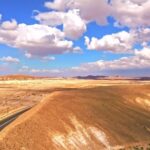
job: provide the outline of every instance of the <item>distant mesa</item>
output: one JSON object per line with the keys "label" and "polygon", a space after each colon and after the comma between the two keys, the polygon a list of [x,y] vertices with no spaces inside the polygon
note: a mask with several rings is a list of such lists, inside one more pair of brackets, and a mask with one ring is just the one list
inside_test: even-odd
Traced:
{"label": "distant mesa", "polygon": [[87,79],[91,80],[89,79],[94,80],[126,80],[139,79],[139,78],[132,77],[118,76],[120,75],[112,76],[102,76],[104,75],[100,76],[89,75],[87,76],[78,76],[74,78],[81,79]]}
{"label": "distant mesa", "polygon": [[144,80],[150,80],[150,77],[142,77],[139,79]]}
{"label": "distant mesa", "polygon": [[86,76],[78,76],[74,78],[78,79],[82,79],[95,80],[150,80],[150,77],[130,77],[115,75],[117,76],[99,76],[90,75]]}
{"label": "distant mesa", "polygon": [[86,76],[78,76],[74,78],[81,79],[91,79],[96,80],[108,78],[108,76],[97,76],[90,75]]}

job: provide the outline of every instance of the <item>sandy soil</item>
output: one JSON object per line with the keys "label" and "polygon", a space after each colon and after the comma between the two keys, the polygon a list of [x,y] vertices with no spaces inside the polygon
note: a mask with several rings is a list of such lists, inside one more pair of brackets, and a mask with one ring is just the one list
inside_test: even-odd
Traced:
{"label": "sandy soil", "polygon": [[53,149],[60,150],[102,150],[109,149],[107,150],[128,149],[133,149],[137,147],[135,146],[148,148],[150,143],[150,111],[149,107],[150,95],[150,84],[141,82],[140,83],[128,81],[97,81],[73,80],[64,81],[66,80],[56,81],[30,81],[26,82],[22,81],[17,82],[11,81],[3,83],[4,87],[11,86],[14,90],[14,87],[18,88],[21,90],[38,91],[47,92],[43,99],[39,103],[39,104],[29,111],[25,113],[3,130],[0,134],[0,149],[5,150],[49,150]]}
{"label": "sandy soil", "polygon": [[[36,104],[44,97],[54,91],[67,89],[80,88],[89,88],[99,86],[105,86],[117,84],[129,84],[129,83],[133,84],[135,82],[133,81],[108,81],[103,80],[99,81],[89,80],[77,80],[73,79],[67,80],[57,79],[53,80],[47,79],[36,79],[32,80],[12,80],[0,81],[0,116],[4,115],[12,111],[21,107],[31,106]],[[140,83],[143,84],[143,82]]]}

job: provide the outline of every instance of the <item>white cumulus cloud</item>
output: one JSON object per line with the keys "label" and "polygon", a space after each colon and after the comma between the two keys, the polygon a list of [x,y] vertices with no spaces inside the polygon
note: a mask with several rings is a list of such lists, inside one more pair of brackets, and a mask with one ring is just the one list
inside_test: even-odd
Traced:
{"label": "white cumulus cloud", "polygon": [[110,5],[109,5],[107,0],[55,0],[52,2],[47,2],[46,1],[45,6],[51,9],[53,9],[59,11],[63,11],[67,10],[78,9],[80,11],[80,15],[82,19],[88,21],[88,22],[92,21],[96,21],[99,24],[106,24],[107,22],[107,15],[108,17],[111,13],[111,9]]}
{"label": "white cumulus cloud", "polygon": [[0,26],[0,43],[17,48],[18,48],[26,52],[27,57],[29,57],[29,54],[39,56],[44,56],[52,54],[62,54],[68,52],[74,52],[75,50],[73,46],[73,42],[65,39],[65,33],[58,29],[54,27],[49,27],[45,25],[33,24],[35,25],[17,24],[17,27],[14,28],[14,22],[13,25],[6,25],[8,26],[4,28],[4,22],[2,22],[2,24]]}
{"label": "white cumulus cloud", "polygon": [[98,50],[109,51],[117,53],[126,53],[131,51],[134,43],[135,43],[135,40],[136,34],[131,33],[124,31],[120,31],[122,32],[115,33],[108,35],[103,36],[102,38],[98,39],[94,37],[93,36],[91,40],[87,37],[85,37],[85,43],[88,49],[93,50]]}
{"label": "white cumulus cloud", "polygon": [[63,25],[63,31],[66,37],[67,37],[71,39],[77,39],[82,36],[82,35],[86,30],[86,25],[85,21],[81,18],[79,14],[79,10],[75,9],[73,10],[71,10],[67,12],[54,12],[56,11],[48,12],[40,13],[35,16],[35,19],[39,21],[41,24],[45,24],[51,26]]}
{"label": "white cumulus cloud", "polygon": [[0,61],[8,63],[19,63],[21,61],[17,58],[16,58],[9,56],[5,57],[5,56],[1,58],[0,57]]}
{"label": "white cumulus cloud", "polygon": [[113,11],[112,15],[117,21],[123,25],[130,27],[134,27],[132,28],[139,27],[145,27],[150,25],[150,22],[148,18],[150,18],[150,1],[148,0],[111,0],[112,7]]}
{"label": "white cumulus cloud", "polygon": [[6,30],[13,30],[17,28],[17,24],[16,20],[12,19],[11,21],[6,21],[2,22],[1,27],[2,28]]}
{"label": "white cumulus cloud", "polygon": [[109,72],[110,73],[122,71],[127,72],[127,74],[135,70],[138,72],[140,72],[140,70],[146,69],[150,68],[150,60],[149,55],[150,49],[148,49],[146,53],[144,49],[140,51],[138,52],[140,53],[136,52],[134,56],[127,57],[123,57],[118,59],[109,61],[101,60],[95,62],[91,62],[82,64],[81,65],[77,67],[73,67],[67,70],[68,75],[71,71],[71,74],[76,75],[83,75],[100,74]]}

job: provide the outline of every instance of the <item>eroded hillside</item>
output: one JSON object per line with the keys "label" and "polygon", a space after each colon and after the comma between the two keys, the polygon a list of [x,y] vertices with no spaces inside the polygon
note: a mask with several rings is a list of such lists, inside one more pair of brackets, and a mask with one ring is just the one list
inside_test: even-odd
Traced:
{"label": "eroded hillside", "polygon": [[142,147],[148,147],[150,143],[150,111],[149,107],[150,95],[150,85],[116,85],[104,86],[89,88],[74,89],[67,91],[55,92],[49,95],[45,98],[36,106],[32,109],[21,116],[1,132],[0,137],[0,149],[5,150],[49,150],[53,149],[60,150],[78,150],[83,149],[88,150],[119,149],[124,148],[129,149],[137,146]]}

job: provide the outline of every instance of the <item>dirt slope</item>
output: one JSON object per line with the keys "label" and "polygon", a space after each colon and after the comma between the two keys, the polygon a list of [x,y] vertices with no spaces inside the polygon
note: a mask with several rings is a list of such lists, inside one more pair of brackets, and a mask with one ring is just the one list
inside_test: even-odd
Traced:
{"label": "dirt slope", "polygon": [[[31,110],[20,117],[0,133],[0,150],[56,150],[79,150],[81,149],[90,150],[119,149],[119,147],[127,147],[135,144],[144,146],[150,144],[150,116],[149,105],[143,101],[150,101],[150,85],[138,85],[134,86],[134,85],[129,86],[125,85],[126,86],[120,86],[98,87],[90,89],[86,89],[74,90],[59,92],[55,92],[46,98],[37,106]],[[140,103],[136,100],[140,98]],[[141,105],[142,101],[144,102],[144,105]]]}

